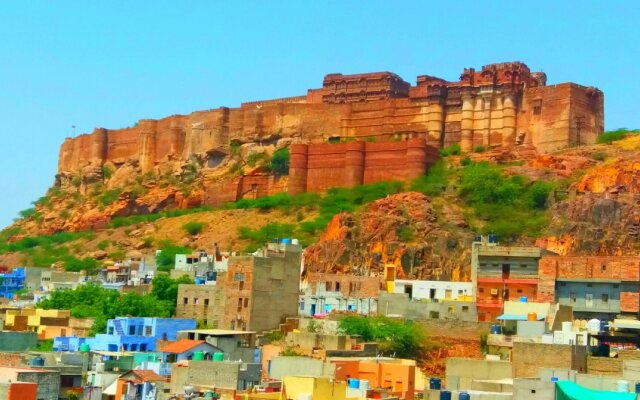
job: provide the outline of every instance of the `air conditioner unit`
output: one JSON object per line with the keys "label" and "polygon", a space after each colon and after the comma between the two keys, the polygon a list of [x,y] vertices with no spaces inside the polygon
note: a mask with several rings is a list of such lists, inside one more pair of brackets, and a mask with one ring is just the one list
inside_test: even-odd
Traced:
{"label": "air conditioner unit", "polygon": [[498,295],[498,289],[491,289],[491,295]]}

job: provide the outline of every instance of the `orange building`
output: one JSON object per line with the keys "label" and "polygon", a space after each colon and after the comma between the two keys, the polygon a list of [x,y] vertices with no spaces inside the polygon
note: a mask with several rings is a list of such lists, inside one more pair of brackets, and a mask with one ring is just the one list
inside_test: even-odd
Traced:
{"label": "orange building", "polygon": [[0,383],[0,394],[1,398],[8,400],[36,400],[37,392],[37,384],[30,382],[8,382],[6,383]]}
{"label": "orange building", "polygon": [[328,360],[336,365],[336,372],[335,377],[337,381],[352,379],[357,379],[367,381],[369,387],[373,389],[383,388],[388,390],[388,392],[403,399],[412,400],[415,398],[415,384],[416,368],[415,361],[411,360],[385,358],[333,358]]}

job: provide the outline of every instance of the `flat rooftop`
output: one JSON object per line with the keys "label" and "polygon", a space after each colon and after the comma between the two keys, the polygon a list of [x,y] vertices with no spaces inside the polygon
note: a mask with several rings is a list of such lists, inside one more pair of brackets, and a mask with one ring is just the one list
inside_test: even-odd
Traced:
{"label": "flat rooftop", "polygon": [[194,333],[197,334],[201,334],[213,336],[226,336],[243,335],[254,334],[257,332],[253,331],[230,330],[218,329],[195,329],[191,330],[182,330],[178,332]]}

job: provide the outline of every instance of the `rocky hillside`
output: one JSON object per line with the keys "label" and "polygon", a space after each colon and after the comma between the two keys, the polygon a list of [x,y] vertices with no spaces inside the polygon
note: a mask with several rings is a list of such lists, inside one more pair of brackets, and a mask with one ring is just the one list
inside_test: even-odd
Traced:
{"label": "rocky hillside", "polygon": [[[404,276],[425,279],[468,279],[469,245],[475,233],[497,232],[503,242],[528,245],[536,244],[562,254],[639,254],[640,230],[639,194],[640,188],[640,135],[631,135],[623,140],[544,155],[522,146],[510,151],[491,149],[461,156],[453,152],[423,178],[407,183],[379,184],[363,187],[330,191],[326,194],[280,195],[240,202],[224,209],[198,208],[205,182],[212,178],[212,169],[182,166],[169,173],[128,174],[123,166],[113,172],[107,168],[98,175],[75,180],[71,178],[53,188],[16,222],[1,233],[0,263],[7,265],[49,265],[57,261],[81,269],[120,259],[132,251],[151,254],[158,248],[173,246],[211,249],[215,242],[224,250],[236,251],[251,250],[262,241],[277,237],[299,237],[307,246],[308,272],[321,271],[360,274],[381,274],[384,264],[395,264]],[[227,156],[215,173],[227,180],[239,171],[260,173],[270,168],[276,146],[251,146],[242,147]],[[196,224],[196,229],[186,228],[189,222]]]}

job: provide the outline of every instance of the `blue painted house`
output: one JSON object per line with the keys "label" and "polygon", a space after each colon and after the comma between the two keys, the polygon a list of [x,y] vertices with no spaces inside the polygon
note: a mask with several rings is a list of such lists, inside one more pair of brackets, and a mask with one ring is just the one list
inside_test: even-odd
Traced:
{"label": "blue painted house", "polygon": [[6,298],[13,299],[15,292],[25,288],[26,271],[24,267],[15,267],[11,272],[7,273],[0,273],[0,296]]}
{"label": "blue painted house", "polygon": [[196,328],[196,321],[192,319],[137,317],[118,317],[107,321],[107,334],[98,334],[92,338],[69,338],[55,337],[54,342],[54,349],[72,351],[79,351],[80,346],[83,342],[88,344],[91,350],[112,351],[155,351],[157,340],[175,341],[179,330],[188,330]]}

